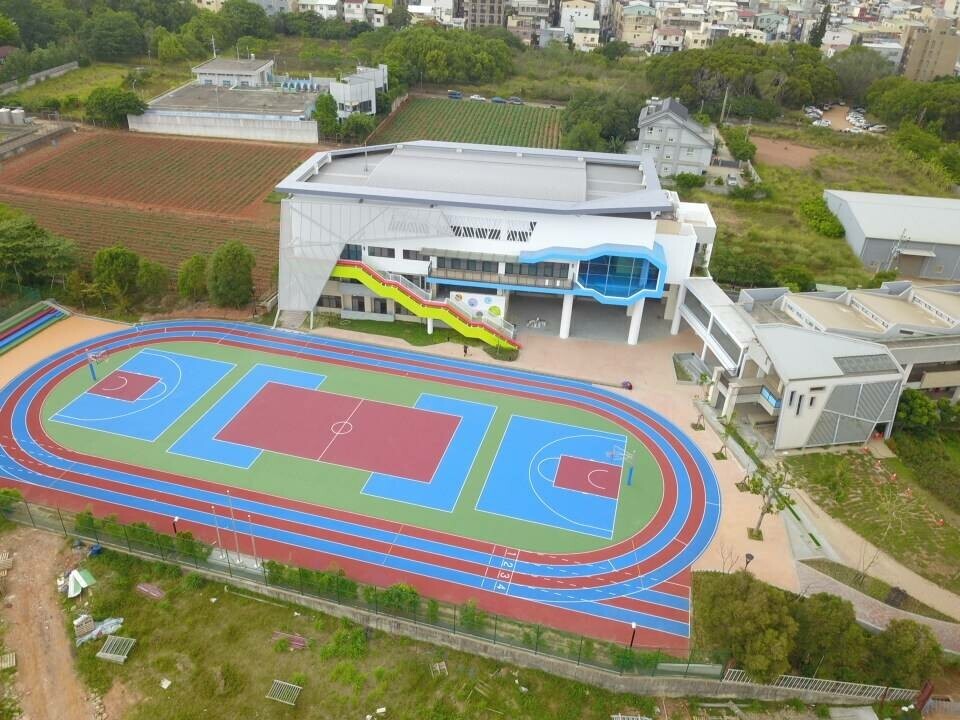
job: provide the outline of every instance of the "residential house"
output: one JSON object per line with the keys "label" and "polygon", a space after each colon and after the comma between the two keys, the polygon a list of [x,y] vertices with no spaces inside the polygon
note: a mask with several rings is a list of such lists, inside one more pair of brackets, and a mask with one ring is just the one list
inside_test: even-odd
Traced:
{"label": "residential house", "polygon": [[600,46],[600,23],[598,20],[579,18],[575,21],[573,38],[572,38],[574,45],[579,51],[588,52]]}
{"label": "residential house", "polygon": [[640,0],[635,0],[625,5],[615,1],[612,6],[613,14],[613,26],[616,39],[627,43],[632,47],[638,49],[652,47],[653,39],[653,34],[656,27],[656,11],[648,4]]}
{"label": "residential house", "polygon": [[681,28],[667,27],[656,28],[653,37],[653,54],[661,54],[677,52],[683,49],[684,45],[684,38],[685,30]]}
{"label": "residential house", "polygon": [[339,18],[342,14],[342,4],[341,0],[298,0],[298,12],[312,12],[317,15],[326,20]]}
{"label": "residential house", "polygon": [[637,154],[653,156],[660,176],[673,176],[680,173],[702,174],[710,165],[714,144],[712,132],[691,118],[687,109],[675,98],[658,99],[654,98],[642,109],[638,121]]}
{"label": "residential house", "polygon": [[592,0],[563,0],[560,5],[560,15],[559,26],[563,28],[567,37],[572,38],[574,34],[576,23],[580,20],[594,20],[597,16],[597,10],[596,3]]}

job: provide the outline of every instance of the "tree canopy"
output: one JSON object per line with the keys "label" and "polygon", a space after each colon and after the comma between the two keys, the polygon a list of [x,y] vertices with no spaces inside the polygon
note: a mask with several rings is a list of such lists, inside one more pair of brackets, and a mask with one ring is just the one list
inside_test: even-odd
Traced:
{"label": "tree canopy", "polygon": [[76,252],[72,243],[43,229],[30,217],[16,213],[3,213],[0,217],[0,284],[13,283],[22,286],[33,286],[48,285],[52,280],[63,279],[76,264]]}
{"label": "tree canopy", "polygon": [[177,282],[179,295],[186,300],[199,301],[207,296],[207,259],[202,255],[194,255],[181,264],[178,274]]}
{"label": "tree canopy", "polygon": [[145,49],[145,40],[135,15],[128,12],[117,12],[108,10],[95,14],[86,21],[80,29],[81,42],[91,56],[100,60],[115,60],[133,56],[142,53]]}
{"label": "tree canopy", "polygon": [[0,46],[18,46],[21,42],[19,29],[15,22],[7,16],[0,14]]}
{"label": "tree canopy", "polygon": [[140,115],[146,110],[146,104],[134,92],[118,88],[99,87],[89,93],[85,106],[87,116],[96,121],[116,126],[125,126],[127,114]]}
{"label": "tree canopy", "polygon": [[608,144],[615,138],[623,140],[636,138],[637,121],[645,99],[641,96],[624,92],[601,92],[590,90],[578,90],[574,94],[563,111],[561,119],[561,127],[566,135],[574,134],[591,140],[586,143],[581,139],[563,146],[575,149],[591,150],[598,148],[582,146],[592,144],[592,131],[587,125],[595,125],[602,139]]}
{"label": "tree canopy", "polygon": [[860,104],[866,101],[867,91],[876,80],[893,74],[896,69],[893,64],[876,51],[861,45],[854,45],[834,55],[826,64],[836,73],[841,96],[850,104]]}
{"label": "tree canopy", "polygon": [[383,49],[381,61],[389,65],[392,74],[411,84],[420,81],[421,75],[426,82],[441,83],[458,81],[471,82],[493,82],[505,79],[512,70],[512,55],[504,40],[487,38],[481,35],[461,30],[444,30],[425,25],[417,25],[393,34]]}
{"label": "tree canopy", "polygon": [[255,262],[252,252],[240,241],[230,241],[218,247],[211,257],[207,270],[207,286],[210,299],[216,305],[226,307],[239,307],[249,302],[253,296],[253,287],[252,272]]}
{"label": "tree canopy", "polygon": [[926,82],[912,81],[900,76],[889,76],[877,80],[869,89],[866,96],[869,110],[887,124],[897,125],[906,120],[912,120],[946,139],[960,138],[960,78],[949,78]]}

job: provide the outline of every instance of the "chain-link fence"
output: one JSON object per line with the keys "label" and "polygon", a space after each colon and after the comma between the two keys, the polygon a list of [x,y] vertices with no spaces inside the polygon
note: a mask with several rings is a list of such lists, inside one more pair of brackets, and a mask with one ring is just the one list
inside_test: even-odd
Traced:
{"label": "chain-link fence", "polygon": [[4,322],[27,309],[42,299],[40,291],[36,289],[27,287],[19,287],[15,284],[5,283],[0,288],[0,322]]}
{"label": "chain-link fence", "polygon": [[158,533],[143,523],[124,525],[109,519],[94,518],[88,511],[79,513],[23,502],[14,503],[5,513],[9,520],[93,542],[112,549],[143,555],[216,575],[224,580],[239,579],[286,591],[302,597],[317,599],[438,628],[453,634],[471,636],[495,645],[513,646],[578,665],[589,666],[621,675],[684,677],[720,680],[723,675],[723,665],[696,661],[698,652],[692,651],[688,657],[678,657],[665,650],[617,644],[485,612],[471,601],[457,605],[419,596],[415,591],[399,586],[384,588],[358,584],[340,571],[318,571],[284,565],[273,561],[257,562],[254,558],[211,547],[193,539],[189,533],[178,533],[176,537]]}

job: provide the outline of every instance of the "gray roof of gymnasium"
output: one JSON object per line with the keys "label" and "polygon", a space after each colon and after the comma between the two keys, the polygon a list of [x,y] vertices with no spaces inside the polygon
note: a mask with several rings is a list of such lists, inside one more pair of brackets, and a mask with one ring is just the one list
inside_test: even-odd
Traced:
{"label": "gray roof of gymnasium", "polygon": [[317,153],[278,184],[277,191],[303,196],[336,197],[377,201],[566,214],[623,214],[672,211],[673,205],[669,194],[660,187],[653,158],[644,156],[429,141],[417,141]]}
{"label": "gray roof of gymnasium", "polygon": [[273,61],[270,59],[234,59],[219,57],[207,61],[192,68],[192,72],[235,73],[245,73],[256,72]]}
{"label": "gray roof of gymnasium", "polygon": [[837,377],[852,375],[897,373],[901,369],[886,347],[880,344],[807,329],[785,324],[758,324],[753,329],[764,350],[770,358],[779,376],[783,381]]}
{"label": "gray roof of gymnasium", "polygon": [[960,199],[941,198],[831,190],[825,190],[824,196],[837,198],[848,206],[855,221],[867,238],[895,240],[905,232],[908,241],[956,245],[960,244]]}

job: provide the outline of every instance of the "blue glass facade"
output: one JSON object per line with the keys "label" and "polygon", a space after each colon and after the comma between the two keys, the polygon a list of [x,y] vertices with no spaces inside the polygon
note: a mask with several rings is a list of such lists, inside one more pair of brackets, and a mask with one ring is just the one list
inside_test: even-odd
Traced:
{"label": "blue glass facade", "polygon": [[657,290],[659,283],[660,269],[645,258],[641,258],[612,255],[604,255],[581,262],[577,280],[581,286],[609,298],[628,298],[643,290]]}

